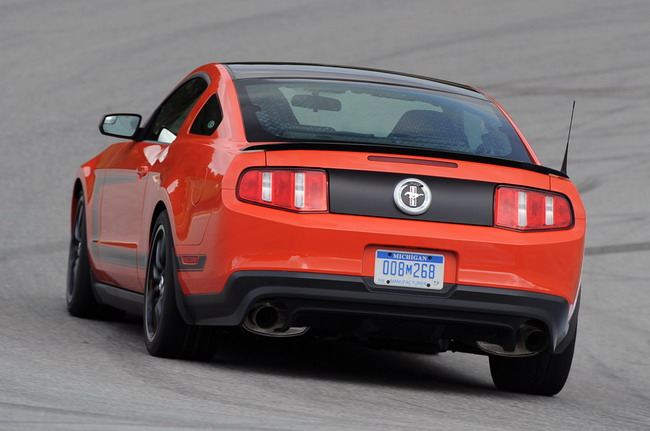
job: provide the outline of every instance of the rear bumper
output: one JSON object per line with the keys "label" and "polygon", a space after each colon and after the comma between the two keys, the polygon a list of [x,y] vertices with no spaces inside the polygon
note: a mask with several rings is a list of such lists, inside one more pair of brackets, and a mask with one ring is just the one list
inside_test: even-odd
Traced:
{"label": "rear bumper", "polygon": [[189,323],[201,325],[232,326],[241,324],[255,303],[269,300],[281,304],[287,311],[287,326],[325,326],[348,319],[364,320],[375,323],[381,321],[390,325],[406,323],[424,330],[427,337],[454,339],[467,343],[486,341],[500,344],[508,350],[514,347],[516,331],[522,323],[533,321],[547,330],[552,351],[562,350],[562,343],[570,329],[572,308],[566,299],[553,295],[510,289],[453,284],[446,284],[443,290],[434,292],[411,289],[397,290],[375,286],[370,277],[282,271],[239,271],[231,275],[220,293],[209,294],[181,295],[180,308]]}
{"label": "rear bumper", "polygon": [[190,245],[177,240],[175,250],[177,255],[205,255],[205,267],[201,270],[179,272],[179,280],[183,293],[188,295],[220,293],[232,275],[242,271],[276,271],[333,274],[372,278],[375,272],[376,251],[380,249],[428,253],[443,255],[445,260],[444,283],[452,285],[470,285],[533,292],[563,297],[571,304],[575,302],[580,281],[584,241],[584,220],[577,220],[573,229],[544,232],[518,232],[494,227],[328,213],[301,214],[240,202],[232,190],[222,192],[222,205],[209,215],[203,243]]}

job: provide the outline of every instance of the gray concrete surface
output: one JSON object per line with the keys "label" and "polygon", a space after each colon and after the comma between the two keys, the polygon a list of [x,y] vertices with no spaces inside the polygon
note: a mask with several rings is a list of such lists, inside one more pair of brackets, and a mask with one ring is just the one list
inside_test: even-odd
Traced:
{"label": "gray concrete surface", "polygon": [[[0,0],[0,430],[146,430],[150,429],[307,430],[413,430],[417,429],[486,430],[650,430],[650,153],[648,120],[650,116],[650,3],[644,0],[480,1],[213,1],[90,1]],[[578,100],[568,171],[583,193],[589,217],[582,314],[574,366],[565,390],[553,398],[505,394],[493,389],[485,357],[448,353],[433,357],[381,352],[351,346],[265,343],[228,349],[212,362],[202,363],[157,359],[146,355],[138,321],[100,322],[70,318],[65,310],[64,289],[70,194],[75,168],[113,141],[97,132],[99,116],[110,111],[134,111],[148,115],[166,93],[190,70],[209,61],[282,60],[349,64],[409,71],[478,85],[503,103],[548,166],[559,167],[573,99]]]}

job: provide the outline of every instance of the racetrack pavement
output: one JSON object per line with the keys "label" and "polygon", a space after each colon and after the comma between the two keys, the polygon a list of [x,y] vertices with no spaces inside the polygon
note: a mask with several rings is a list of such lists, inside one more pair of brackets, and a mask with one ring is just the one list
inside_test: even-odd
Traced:
{"label": "racetrack pavement", "polygon": [[[504,0],[378,1],[142,1],[0,0],[0,423],[1,430],[379,430],[645,430],[650,429],[650,144],[648,123],[650,118],[650,3],[644,0],[508,1]],[[455,353],[432,356],[379,351],[351,345],[293,340],[279,340],[229,346],[207,363],[150,358],[144,347],[141,324],[133,319],[116,322],[90,321],[69,317],[65,309],[65,281],[72,181],[77,167],[115,140],[98,134],[99,117],[108,112],[138,112],[147,116],[178,81],[198,65],[214,61],[266,61],[318,62],[394,69],[477,85],[499,100],[521,128],[547,166],[560,167],[573,99],[577,102],[567,171],[582,192],[588,214],[588,232],[579,333],[574,366],[564,391],[552,398],[507,394],[493,389],[486,357]]]}

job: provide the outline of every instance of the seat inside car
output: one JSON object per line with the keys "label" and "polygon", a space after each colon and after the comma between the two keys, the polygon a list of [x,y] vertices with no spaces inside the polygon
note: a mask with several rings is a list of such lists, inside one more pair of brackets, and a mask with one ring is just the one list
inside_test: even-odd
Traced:
{"label": "seat inside car", "polygon": [[252,104],[258,106],[260,110],[255,113],[261,126],[268,131],[274,134],[281,134],[286,128],[298,126],[299,124],[288,101],[280,90],[269,88],[264,91],[263,95],[250,94]]}
{"label": "seat inside car", "polygon": [[469,149],[465,135],[461,130],[457,121],[441,112],[430,110],[413,110],[405,112],[387,137],[397,140],[407,137],[410,139],[414,138],[441,145],[450,149],[467,152]]}

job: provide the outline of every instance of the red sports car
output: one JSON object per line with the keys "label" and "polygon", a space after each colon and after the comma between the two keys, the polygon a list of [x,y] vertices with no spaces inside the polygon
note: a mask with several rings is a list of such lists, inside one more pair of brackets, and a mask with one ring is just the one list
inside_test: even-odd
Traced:
{"label": "red sports car", "polygon": [[551,395],[561,391],[570,370],[576,336],[586,217],[578,192],[565,173],[543,166],[511,119],[493,99],[474,87],[413,75],[369,69],[303,64],[234,63],[205,65],[190,73],[167,97],[143,126],[137,114],[109,114],[100,123],[101,133],[127,140],[112,145],[79,168],[73,189],[67,303],[72,316],[98,317],[120,310],[143,314],[145,346],[152,355],[191,358],[212,356],[217,346],[216,337],[223,327],[239,327],[270,338],[304,335],[354,338],[372,345],[435,353],[449,350],[488,355],[495,386],[505,390]]}

